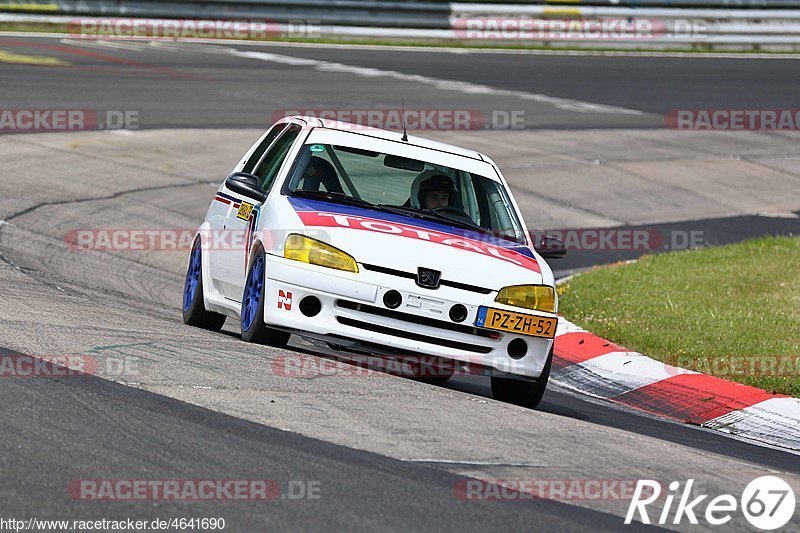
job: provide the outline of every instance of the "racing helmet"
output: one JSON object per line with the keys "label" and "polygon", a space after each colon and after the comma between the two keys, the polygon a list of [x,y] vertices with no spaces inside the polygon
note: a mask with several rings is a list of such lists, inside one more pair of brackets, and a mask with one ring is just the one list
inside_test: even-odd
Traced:
{"label": "racing helmet", "polygon": [[434,191],[447,191],[449,194],[449,205],[453,205],[457,192],[454,182],[449,176],[443,174],[437,170],[425,170],[417,176],[412,184],[410,199],[412,207],[419,209],[423,208],[425,195],[429,192]]}
{"label": "racing helmet", "polygon": [[319,185],[323,185],[328,192],[343,192],[343,191],[336,172],[333,166],[329,161],[317,156],[311,156],[309,159],[302,177],[302,189],[316,191],[321,190]]}

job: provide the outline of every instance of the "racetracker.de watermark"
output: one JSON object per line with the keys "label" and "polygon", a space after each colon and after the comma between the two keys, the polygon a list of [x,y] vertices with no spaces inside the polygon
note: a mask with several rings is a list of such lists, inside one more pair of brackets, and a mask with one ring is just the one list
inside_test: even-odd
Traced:
{"label": "racetracker.de watermark", "polygon": [[496,109],[485,112],[477,109],[432,109],[410,108],[358,109],[330,108],[309,108],[307,109],[280,109],[273,112],[271,117],[272,123],[290,116],[298,115],[342,122],[341,128],[345,130],[358,131],[369,127],[392,130],[402,130],[404,121],[407,130],[414,131],[437,130],[520,130],[525,128],[525,110],[504,110]]}
{"label": "racetracker.de watermark", "polygon": [[[490,376],[496,372],[490,367],[484,365],[483,359],[467,354],[459,360],[432,356],[414,354],[387,356],[349,354],[345,356],[319,356],[294,353],[286,353],[276,357],[271,364],[272,375],[302,379],[312,379],[324,377],[369,378],[392,376],[420,379],[450,378],[455,375],[465,377]],[[510,366],[502,370],[511,370]]]}
{"label": "racetracker.de watermark", "polygon": [[20,354],[0,354],[0,378],[44,378],[80,376],[97,373],[98,367],[98,361],[93,357],[81,355],[45,355],[35,356]]}
{"label": "racetracker.de watermark", "polygon": [[67,494],[70,499],[90,501],[189,501],[193,502],[216,501],[263,501],[286,500],[321,500],[321,482],[317,480],[290,480],[282,482],[274,479],[82,479],[70,481],[67,487]]}
{"label": "racetracker.de watermark", "polygon": [[87,109],[0,109],[0,132],[8,133],[65,131],[102,130],[139,129],[139,112],[130,110],[117,110],[99,111]]}
{"label": "racetracker.de watermark", "polygon": [[533,500],[578,501],[593,500],[630,500],[634,495],[638,480],[634,479],[503,479],[489,480],[465,479],[457,482],[452,489],[457,499],[468,501],[510,501]]}
{"label": "racetracker.de watermark", "polygon": [[252,20],[237,20],[168,19],[119,18],[79,18],[70,21],[67,26],[70,36],[76,38],[103,39],[127,39],[136,38],[159,39],[212,39],[261,40],[303,38],[319,38],[321,34],[321,25],[319,20],[295,19],[280,23],[270,19]]}
{"label": "racetracker.de watermark", "polygon": [[537,250],[544,251],[557,246],[552,241],[548,241],[545,237],[554,237],[562,242],[568,251],[589,251],[593,252],[616,251],[652,252],[658,251],[691,249],[703,247],[706,243],[705,234],[703,230],[676,229],[670,230],[647,228],[575,228],[569,229],[532,230],[528,233]]}
{"label": "racetracker.de watermark", "polygon": [[800,109],[685,109],[683,110],[672,110],[665,114],[664,123],[666,128],[681,130],[706,130],[721,131],[754,130],[800,130]]}
{"label": "racetracker.de watermark", "polygon": [[[705,246],[706,240],[704,230],[667,230],[644,228],[577,228],[571,229],[529,230],[530,240],[538,250],[544,251],[555,245],[543,237],[547,236],[556,238],[563,242],[568,251],[589,251],[593,252],[618,251],[648,252],[691,249]],[[69,251],[139,252],[144,251],[187,251],[191,249],[198,233],[197,229],[181,228],[89,228],[71,230],[63,237]],[[253,236],[252,228],[239,229],[209,230],[200,231],[203,250],[249,251]],[[293,233],[306,233],[314,238],[323,239],[328,238],[325,230],[298,228],[282,230],[274,229],[262,235],[274,242],[283,242],[287,236]],[[478,234],[470,237],[476,241],[493,242],[502,235]]]}
{"label": "racetracker.de watermark", "polygon": [[680,368],[721,377],[739,378],[748,377],[800,377],[800,355],[726,355],[706,356],[676,355],[666,359],[665,363]]}
{"label": "racetracker.de watermark", "polygon": [[688,20],[671,20],[633,17],[629,18],[526,18],[504,17],[469,17],[456,20],[453,24],[454,37],[465,40],[577,41],[589,42],[594,41],[608,42],[613,41],[645,41],[661,38],[672,38],[676,39],[692,37],[696,38],[707,33],[706,24]]}
{"label": "racetracker.de watermark", "polygon": [[[63,238],[68,250],[79,252],[97,251],[104,252],[190,251],[198,235],[201,241],[201,249],[205,251],[248,251],[253,241],[253,233],[251,227],[242,229],[202,230],[183,228],[94,228],[70,230]],[[287,230],[272,229],[262,235],[269,247],[271,242],[283,242],[290,234],[300,232],[317,239],[327,239],[327,232],[319,230],[308,230],[300,228]]]}
{"label": "racetracker.de watermark", "polygon": [[96,357],[89,355],[71,355],[49,354],[28,355],[24,354],[0,354],[0,378],[54,378],[93,375],[101,375],[107,379],[118,379],[127,381],[139,375],[139,362],[138,358]]}

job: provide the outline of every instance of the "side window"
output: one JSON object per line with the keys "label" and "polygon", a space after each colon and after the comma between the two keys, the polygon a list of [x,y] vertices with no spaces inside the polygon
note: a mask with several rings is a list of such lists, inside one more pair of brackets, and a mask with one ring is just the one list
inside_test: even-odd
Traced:
{"label": "side window", "polygon": [[260,178],[261,178],[263,189],[268,190],[271,184],[279,170],[287,154],[302,128],[296,124],[291,124],[275,142],[270,148],[259,163],[257,170],[253,173]]}
{"label": "side window", "polygon": [[268,133],[264,139],[250,156],[244,165],[242,171],[248,173],[252,173],[254,168],[265,152],[283,129],[286,127],[286,124],[277,124]]}

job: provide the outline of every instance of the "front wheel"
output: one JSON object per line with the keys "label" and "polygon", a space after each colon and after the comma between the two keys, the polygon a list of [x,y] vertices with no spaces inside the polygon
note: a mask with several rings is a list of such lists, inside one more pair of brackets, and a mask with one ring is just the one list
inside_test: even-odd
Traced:
{"label": "front wheel", "polygon": [[259,251],[254,259],[249,271],[245,285],[241,307],[241,329],[242,339],[246,342],[264,344],[279,347],[285,346],[288,342],[290,335],[289,333],[267,327],[263,322],[265,299],[265,268],[266,260],[264,251]]}
{"label": "front wheel", "polygon": [[547,361],[540,377],[534,381],[507,377],[491,376],[491,386],[493,398],[497,400],[533,409],[537,407],[541,401],[548,383],[553,354],[552,346]]}
{"label": "front wheel", "polygon": [[202,274],[202,250],[201,241],[199,238],[193,246],[186,275],[182,307],[183,319],[186,324],[215,331],[221,330],[227,316],[206,310],[204,304]]}

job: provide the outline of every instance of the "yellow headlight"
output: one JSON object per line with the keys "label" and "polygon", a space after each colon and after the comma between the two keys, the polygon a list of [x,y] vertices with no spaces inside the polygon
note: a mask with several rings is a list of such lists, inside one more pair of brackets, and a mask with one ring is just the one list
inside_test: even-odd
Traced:
{"label": "yellow headlight", "polygon": [[299,234],[290,234],[285,242],[284,255],[285,258],[325,267],[357,273],[358,271],[357,263],[353,257],[341,250],[325,243]]}
{"label": "yellow headlight", "polygon": [[545,285],[519,285],[506,287],[500,290],[495,300],[496,302],[523,308],[553,313],[555,310],[555,296],[553,287]]}

